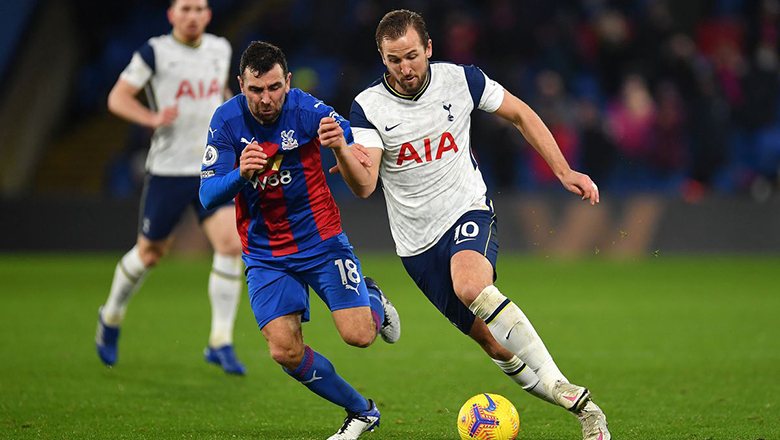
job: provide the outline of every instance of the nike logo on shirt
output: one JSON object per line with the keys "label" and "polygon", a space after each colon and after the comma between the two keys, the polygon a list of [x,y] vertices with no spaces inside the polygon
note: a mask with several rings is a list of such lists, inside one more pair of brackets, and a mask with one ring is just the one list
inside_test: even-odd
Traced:
{"label": "nike logo on shirt", "polygon": [[399,126],[402,123],[399,123],[391,127],[385,126],[385,131],[390,131]]}

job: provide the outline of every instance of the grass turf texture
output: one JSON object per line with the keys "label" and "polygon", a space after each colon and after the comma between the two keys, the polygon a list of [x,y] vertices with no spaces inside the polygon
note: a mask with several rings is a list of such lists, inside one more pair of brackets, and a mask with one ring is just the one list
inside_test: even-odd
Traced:
{"label": "grass turf texture", "polygon": [[[208,338],[210,312],[205,288],[210,264],[208,259],[170,259],[162,261],[133,300],[120,339],[119,361],[115,368],[105,368],[96,357],[93,340],[98,306],[104,302],[118,256],[0,255],[0,354],[0,438],[93,439],[325,439],[341,425],[344,411],[317,397],[291,379],[271,359],[244,295],[240,306],[235,339],[237,353],[248,369],[247,377],[231,377],[203,361],[201,352]],[[631,262],[616,262],[597,258],[564,262],[501,255],[498,286],[525,310],[569,380],[589,386],[608,417],[616,439],[780,439],[780,371],[778,258],[703,258],[661,257]],[[330,358],[341,375],[365,395],[377,401],[383,416],[381,426],[369,439],[458,439],[454,421],[461,404],[479,392],[498,392],[513,401],[521,417],[520,439],[580,439],[579,422],[562,410],[532,398],[504,376],[477,347],[440,316],[407,277],[397,257],[363,255],[365,274],[375,277],[399,309],[403,322],[403,339],[393,347],[380,341],[365,351],[343,344],[322,302],[313,295],[312,322],[303,325],[306,343]]]}

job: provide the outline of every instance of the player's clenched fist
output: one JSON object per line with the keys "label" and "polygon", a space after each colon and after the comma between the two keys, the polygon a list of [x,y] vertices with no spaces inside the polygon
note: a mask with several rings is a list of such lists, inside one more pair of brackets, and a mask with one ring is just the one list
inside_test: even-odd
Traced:
{"label": "player's clenched fist", "polygon": [[247,145],[241,153],[239,165],[240,169],[240,174],[245,180],[250,180],[256,172],[262,172],[265,168],[268,162],[268,157],[263,151],[262,147],[256,142],[252,142],[251,144]]}
{"label": "player's clenched fist", "polygon": [[344,131],[336,120],[331,117],[326,117],[321,119],[318,134],[321,144],[326,147],[331,148],[342,148],[348,146],[343,135]]}

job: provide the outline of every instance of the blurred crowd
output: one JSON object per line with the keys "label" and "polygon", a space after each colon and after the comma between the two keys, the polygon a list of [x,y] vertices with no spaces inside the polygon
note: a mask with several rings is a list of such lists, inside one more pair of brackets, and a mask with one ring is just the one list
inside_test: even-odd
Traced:
{"label": "blurred crowd", "polygon": [[[384,72],[374,41],[375,26],[386,11],[403,6],[424,14],[433,42],[433,59],[475,65],[534,108],[547,124],[573,167],[591,175],[601,188],[612,193],[658,192],[694,201],[708,194],[749,194],[762,201],[777,193],[780,162],[780,64],[777,57],[780,38],[780,0],[505,0],[461,1],[317,0],[255,1],[222,0],[211,3],[216,12],[210,31],[227,37],[233,42],[235,66],[244,47],[255,38],[269,41],[285,49],[293,76],[293,85],[316,94],[346,116],[355,95]],[[545,164],[513,127],[498,118],[476,111],[472,135],[474,152],[492,191],[520,191],[557,188],[558,183]],[[103,98],[136,47],[149,37],[149,23],[154,22],[159,34],[168,31],[163,9],[147,7],[144,36],[132,22],[145,20],[137,11],[126,16],[124,26],[113,26],[111,39],[97,45],[95,60],[84,81],[92,91],[82,94],[81,108],[99,110]]]}

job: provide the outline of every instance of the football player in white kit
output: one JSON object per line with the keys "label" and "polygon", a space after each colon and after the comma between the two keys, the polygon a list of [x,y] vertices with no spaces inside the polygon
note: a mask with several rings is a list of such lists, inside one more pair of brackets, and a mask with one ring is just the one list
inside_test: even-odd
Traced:
{"label": "football player in white kit", "polygon": [[320,137],[323,145],[333,149],[342,175],[355,194],[365,199],[373,192],[381,175],[391,230],[397,251],[408,273],[432,303],[465,334],[473,338],[505,373],[532,395],[567,409],[580,418],[584,440],[606,440],[611,438],[604,413],[592,400],[588,389],[570,383],[560,371],[531,323],[518,306],[500,292],[494,284],[497,254],[496,219],[487,189],[470,147],[471,112],[477,109],[494,113],[512,123],[546,161],[566,188],[594,205],[599,202],[598,189],[588,176],[571,170],[548,129],[533,110],[475,67],[444,63],[429,63],[433,47],[420,14],[405,10],[397,10],[386,14],[377,27],[376,42],[387,73],[355,98],[350,116],[356,146],[349,149],[341,139],[339,126],[330,117],[321,120]]}
{"label": "football player in white kit", "polygon": [[[211,11],[206,0],[172,0],[167,15],[173,29],[170,34],[152,38],[134,53],[130,62],[109,94],[108,105],[111,112],[131,122],[153,128],[154,133],[146,164],[147,174],[141,206],[139,232],[136,244],[117,264],[108,299],[99,311],[96,345],[100,359],[109,366],[116,362],[119,331],[130,298],[140,285],[145,275],[167,252],[172,241],[172,233],[186,207],[192,205],[215,253],[208,285],[208,292],[212,308],[211,334],[204,354],[206,361],[219,365],[228,373],[244,375],[246,367],[237,360],[233,347],[233,328],[242,285],[241,243],[235,227],[235,211],[232,203],[207,211],[199,202],[200,169],[205,147],[203,134],[210,132],[209,124],[215,109],[231,96],[227,84],[232,49],[227,39],[204,33],[211,18]],[[135,96],[145,87],[150,109],[145,107]]]}

